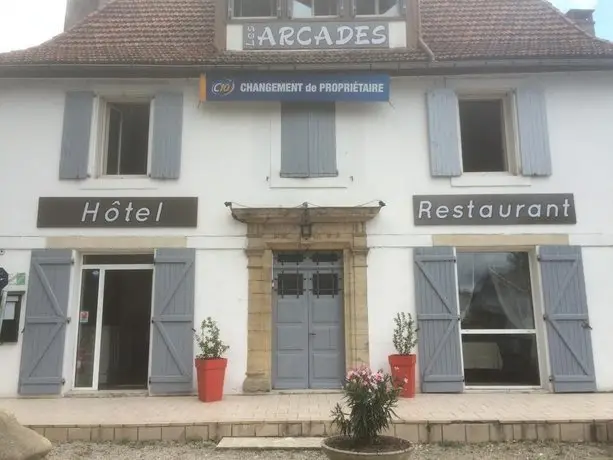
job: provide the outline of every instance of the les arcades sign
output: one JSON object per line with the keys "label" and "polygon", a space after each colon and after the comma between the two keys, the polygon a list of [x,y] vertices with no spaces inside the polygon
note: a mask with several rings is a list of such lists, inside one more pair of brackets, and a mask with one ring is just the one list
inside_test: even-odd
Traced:
{"label": "les arcades sign", "polygon": [[41,197],[39,200],[37,228],[110,228],[197,227],[198,217],[198,198],[194,197],[123,197],[119,198],[107,197]]}

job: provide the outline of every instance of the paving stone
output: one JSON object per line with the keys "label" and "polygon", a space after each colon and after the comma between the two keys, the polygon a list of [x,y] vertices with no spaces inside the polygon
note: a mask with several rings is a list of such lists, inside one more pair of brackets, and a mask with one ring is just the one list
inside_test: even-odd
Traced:
{"label": "paving stone", "polygon": [[470,443],[485,443],[490,441],[490,423],[482,423],[480,424],[466,424],[466,441]]}
{"label": "paving stone", "polygon": [[[42,436],[46,435],[45,434],[45,427],[41,426],[31,426],[27,428],[29,428],[36,432]],[[606,432],[606,424],[605,426],[605,434]]]}
{"label": "paving stone", "polygon": [[311,422],[311,425],[310,436],[315,437],[321,437],[325,436],[325,426],[324,422]]}
{"label": "paving stone", "polygon": [[115,431],[114,427],[93,427],[91,430],[91,442],[103,442],[114,441]]}
{"label": "paving stone", "polygon": [[68,439],[68,428],[60,427],[46,427],[44,436],[50,441],[55,442],[66,442]]}
{"label": "paving stone", "polygon": [[560,426],[560,440],[566,442],[583,442],[587,439],[585,439],[584,425],[581,423],[561,423]]}
{"label": "paving stone", "polygon": [[176,426],[163,426],[162,429],[162,441],[177,441],[182,442],[186,440],[186,427]]}
{"label": "paving stone", "polygon": [[[439,424],[431,424],[429,425],[422,425],[426,431],[425,436],[422,437],[422,433],[420,430],[420,442],[429,443],[441,443],[443,440],[443,426]],[[421,431],[421,425],[420,428]]]}
{"label": "paving stone", "polygon": [[87,427],[72,427],[68,429],[68,441],[91,441],[91,428]]}
{"label": "paving stone", "polygon": [[232,424],[232,437],[251,437],[255,436],[255,424]]}
{"label": "paving stone", "polygon": [[318,437],[287,437],[283,438],[275,437],[224,437],[215,448],[220,449],[282,449],[292,450],[321,449],[322,438]]}
{"label": "paving stone", "polygon": [[419,426],[416,424],[398,423],[400,424],[396,424],[395,431],[397,437],[407,440],[413,443],[419,443]]}
{"label": "paving stone", "polygon": [[209,441],[209,425],[194,425],[192,426],[186,426],[186,440],[191,441]]}
{"label": "paving stone", "polygon": [[138,441],[138,429],[135,427],[119,427],[115,429],[115,441]]}
{"label": "paving stone", "polygon": [[457,424],[447,424],[442,426],[443,430],[442,432],[443,442],[466,442],[466,426],[462,423]]}
{"label": "paving stone", "polygon": [[538,440],[545,441],[560,441],[560,423],[537,423],[537,434]]}
{"label": "paving stone", "polygon": [[510,424],[493,423],[489,425],[490,434],[490,438],[491,442],[504,442],[513,441],[514,437],[514,425]]}
{"label": "paving stone", "polygon": [[138,441],[160,441],[162,438],[161,427],[152,427],[138,427]]}
{"label": "paving stone", "polygon": [[283,437],[298,437],[302,436],[302,423],[281,423],[279,426],[279,435]]}
{"label": "paving stone", "polygon": [[606,423],[600,422],[596,422],[590,425],[590,436],[588,439],[592,442],[606,443],[608,441],[607,432],[607,427]]}
{"label": "paving stone", "polygon": [[514,440],[519,441],[533,441],[538,439],[536,424],[532,423],[523,423],[519,424],[514,424]]}
{"label": "paving stone", "polygon": [[256,425],[255,430],[255,436],[262,437],[272,437],[279,436],[279,423],[264,423],[262,424]]}

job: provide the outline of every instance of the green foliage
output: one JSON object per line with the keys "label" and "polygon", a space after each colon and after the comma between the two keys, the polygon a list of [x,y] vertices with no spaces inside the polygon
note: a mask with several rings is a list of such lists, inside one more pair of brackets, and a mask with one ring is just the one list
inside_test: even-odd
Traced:
{"label": "green foliage", "polygon": [[392,422],[401,389],[393,387],[391,376],[380,371],[374,373],[367,367],[363,367],[348,372],[343,386],[344,398],[350,411],[347,415],[340,404],[337,404],[332,411],[333,422],[339,429],[341,435],[351,438],[356,447],[373,445],[377,443],[381,432],[389,427]]}
{"label": "green foliage", "polygon": [[397,314],[394,320],[395,324],[393,339],[394,346],[398,354],[403,355],[407,355],[411,354],[417,342],[417,330],[411,314],[406,314],[405,311]]}
{"label": "green foliage", "polygon": [[201,324],[200,332],[195,332],[196,341],[200,349],[200,352],[197,356],[198,359],[205,359],[220,358],[229,348],[229,346],[225,345],[220,338],[220,331],[215,321],[213,321],[211,317],[207,317]]}

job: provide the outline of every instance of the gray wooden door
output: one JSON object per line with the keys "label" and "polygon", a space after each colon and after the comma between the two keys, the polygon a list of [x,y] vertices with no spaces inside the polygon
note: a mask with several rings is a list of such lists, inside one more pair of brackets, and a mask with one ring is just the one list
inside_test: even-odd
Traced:
{"label": "gray wooden door", "polygon": [[72,252],[68,250],[36,250],[32,251],[24,329],[19,380],[19,393],[23,395],[43,395],[60,394],[64,380],[62,375],[66,326],[69,321],[67,313],[72,261]]}
{"label": "gray wooden door", "polygon": [[195,249],[158,249],[155,254],[153,314],[152,320],[151,363],[149,389],[152,394],[188,394],[193,391],[194,343],[193,329],[195,281]]}
{"label": "gray wooden door", "polygon": [[418,338],[418,351],[421,387],[423,393],[457,393],[463,391],[464,381],[461,357],[460,318],[458,307],[458,294],[455,265],[456,258],[452,247],[428,247],[414,249],[415,297],[419,331]]}
{"label": "gray wooden door", "polygon": [[275,256],[277,261],[282,261],[275,265],[274,274],[275,283],[273,301],[274,330],[273,335],[273,388],[278,389],[321,389],[340,388],[344,374],[344,337],[341,257],[331,260],[320,261],[320,255],[316,253],[299,253],[286,256],[283,254]]}
{"label": "gray wooden door", "polygon": [[596,386],[591,334],[583,269],[581,248],[569,246],[544,246],[539,248],[539,255],[545,312],[544,318],[546,322],[552,384],[555,392],[596,392]]}

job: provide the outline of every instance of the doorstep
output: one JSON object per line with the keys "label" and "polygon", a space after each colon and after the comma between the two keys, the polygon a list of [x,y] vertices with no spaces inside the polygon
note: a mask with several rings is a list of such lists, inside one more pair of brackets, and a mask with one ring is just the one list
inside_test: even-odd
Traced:
{"label": "doorstep", "polygon": [[[328,394],[275,394],[247,396],[229,395],[219,402],[202,403],[195,397],[57,398],[51,399],[0,399],[0,408],[12,412],[23,425],[29,426],[54,441],[177,441],[194,440],[217,441],[225,437],[321,437],[336,434],[331,422],[330,410],[342,399],[342,394],[329,393]],[[401,399],[397,408],[398,418],[386,434],[402,437],[414,442],[475,442],[536,440],[613,442],[613,394],[495,394],[431,395],[418,394],[414,399]]]}

